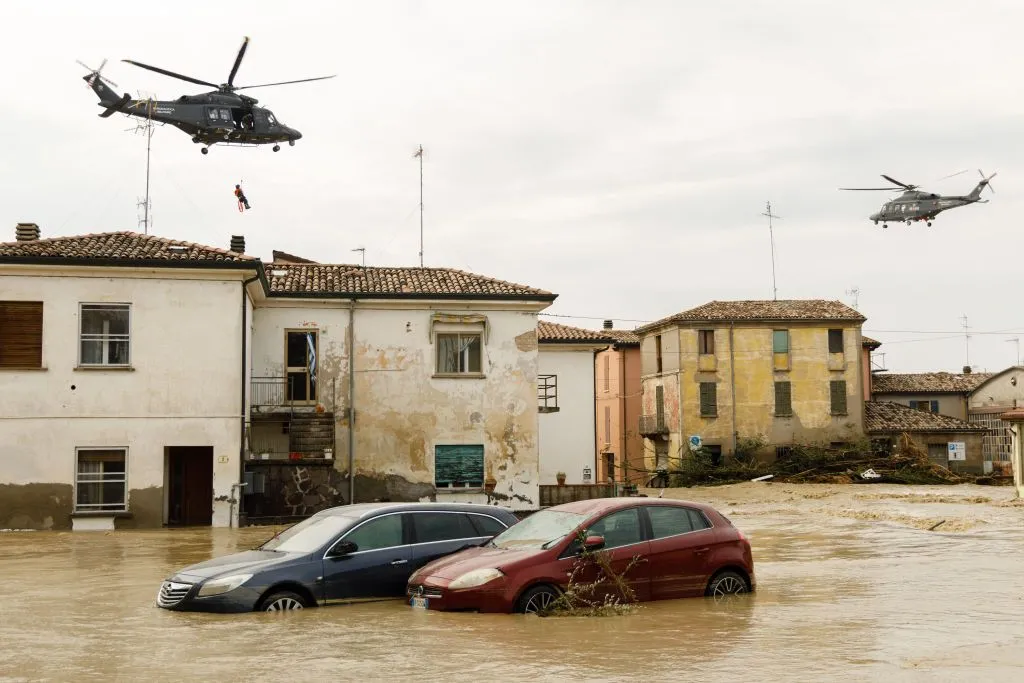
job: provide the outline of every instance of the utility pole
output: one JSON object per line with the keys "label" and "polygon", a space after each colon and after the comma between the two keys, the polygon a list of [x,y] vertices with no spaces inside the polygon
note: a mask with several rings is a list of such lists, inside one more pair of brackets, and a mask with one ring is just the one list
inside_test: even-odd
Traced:
{"label": "utility pole", "polygon": [[969,356],[969,342],[970,336],[968,332],[969,328],[967,315],[963,314],[961,317],[962,323],[962,328],[964,329],[965,337],[965,367],[968,368],[970,367]]}
{"label": "utility pole", "polygon": [[771,245],[772,271],[773,291],[773,299],[777,301],[776,275],[775,272],[775,249],[774,244],[772,219],[780,219],[780,217],[772,214],[770,202],[769,200],[766,204],[767,211],[761,214],[769,218],[769,226]]}
{"label": "utility pole", "polygon": [[352,249],[352,251],[356,252],[362,252],[362,267],[366,268],[365,267],[365,251],[366,251],[365,247],[360,247],[358,248]]}
{"label": "utility pole", "polygon": [[[146,101],[147,113],[146,123],[137,125],[133,131],[138,132],[142,131],[146,136],[147,141],[146,152],[146,183],[145,198],[136,204],[143,209],[143,214],[140,219],[140,223],[144,230],[144,234],[148,234],[148,228],[151,227],[150,212],[150,168],[151,142],[153,131],[152,112],[154,104],[152,97],[148,97]],[[139,93],[139,98],[141,101],[141,93]]]}
{"label": "utility pole", "polygon": [[423,245],[423,148],[420,144],[417,151],[413,156],[414,158],[419,157],[420,177],[420,201],[419,205],[420,213],[420,247],[419,256],[421,269],[423,266],[423,252],[424,254]]}

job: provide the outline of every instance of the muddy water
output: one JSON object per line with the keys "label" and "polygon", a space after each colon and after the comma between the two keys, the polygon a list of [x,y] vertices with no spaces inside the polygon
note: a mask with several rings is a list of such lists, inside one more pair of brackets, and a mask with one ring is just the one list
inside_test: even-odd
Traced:
{"label": "muddy water", "polygon": [[398,602],[331,607],[281,615],[213,615],[174,613],[154,607],[159,581],[177,567],[255,545],[274,530],[262,529],[68,533],[0,532],[0,680],[387,680],[419,678],[423,680],[764,681],[1020,681],[1024,670],[1024,506],[1013,505],[1009,489],[982,487],[787,486],[759,484],[670,491],[665,494],[713,502],[752,538],[760,591],[722,606],[701,598],[650,604],[632,615],[601,618],[547,618],[436,613],[413,610]]}

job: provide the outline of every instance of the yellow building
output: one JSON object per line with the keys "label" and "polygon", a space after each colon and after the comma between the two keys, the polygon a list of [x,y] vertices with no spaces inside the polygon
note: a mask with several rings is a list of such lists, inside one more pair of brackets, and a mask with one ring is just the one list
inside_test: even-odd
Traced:
{"label": "yellow building", "polygon": [[691,437],[697,437],[714,458],[732,455],[740,439],[763,437],[772,447],[766,455],[778,455],[791,443],[843,443],[863,437],[862,325],[866,318],[841,302],[822,300],[770,300],[766,301],[715,301],[638,328],[641,344],[642,406],[640,422],[649,469],[670,468],[689,452]]}

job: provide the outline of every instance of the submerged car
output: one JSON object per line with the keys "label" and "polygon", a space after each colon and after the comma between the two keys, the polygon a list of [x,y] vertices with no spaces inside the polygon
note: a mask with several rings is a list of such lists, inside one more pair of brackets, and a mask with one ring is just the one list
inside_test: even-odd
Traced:
{"label": "submerged car", "polygon": [[[568,586],[569,576],[582,553],[581,537],[588,550],[608,550],[611,570],[623,576],[638,601],[751,592],[757,588],[750,543],[731,521],[709,505],[683,501],[629,497],[587,500],[559,505],[536,512],[483,545],[467,549],[427,564],[410,577],[406,593],[411,606],[439,610],[536,613],[544,611]],[[590,563],[576,578],[583,583],[597,582],[598,568]],[[611,585],[598,589],[612,592]],[[640,561],[629,568],[636,556]]]}
{"label": "submerged car", "polygon": [[515,524],[519,519],[508,509],[485,505],[432,503],[370,503],[336,507],[325,510],[285,530],[257,548],[185,567],[162,583],[155,603],[161,608],[185,611],[233,612],[293,610],[340,602],[403,597],[410,574],[430,561],[459,550],[481,544]]}

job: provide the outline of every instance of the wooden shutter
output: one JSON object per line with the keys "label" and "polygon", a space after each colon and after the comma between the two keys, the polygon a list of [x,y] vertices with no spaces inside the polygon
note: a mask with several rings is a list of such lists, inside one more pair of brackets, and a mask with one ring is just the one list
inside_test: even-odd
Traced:
{"label": "wooden shutter", "polygon": [[931,403],[931,412],[934,413],[938,413],[939,411],[939,402],[936,400],[932,400]]}
{"label": "wooden shutter", "polygon": [[700,385],[700,410],[702,416],[713,416],[717,415],[717,384],[713,382],[702,382]]}
{"label": "wooden shutter", "polygon": [[775,383],[775,414],[779,416],[787,416],[792,415],[791,383],[787,381],[779,381]]}
{"label": "wooden shutter", "polygon": [[453,484],[458,486],[481,487],[484,482],[484,447],[480,445],[437,445],[435,449],[435,485],[440,486],[447,486]]}
{"label": "wooden shutter", "polygon": [[828,332],[828,344],[830,353],[844,353],[843,334],[843,329],[830,329]]}
{"label": "wooden shutter", "polygon": [[658,385],[655,389],[655,406],[657,427],[660,429],[664,428],[665,422],[664,390],[662,385]]}
{"label": "wooden shutter", "polygon": [[830,382],[831,406],[831,411],[833,415],[843,415],[847,414],[847,405],[846,384],[845,380],[834,380]]}
{"label": "wooden shutter", "polygon": [[3,301],[0,305],[0,367],[13,368],[42,368],[42,336],[43,302]]}

